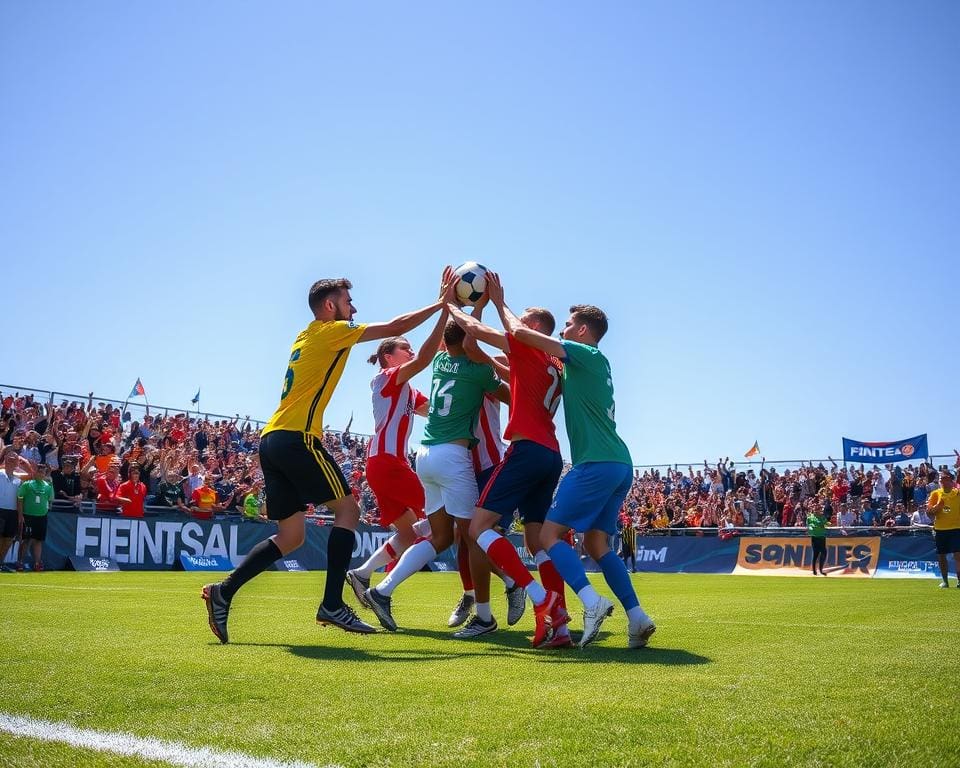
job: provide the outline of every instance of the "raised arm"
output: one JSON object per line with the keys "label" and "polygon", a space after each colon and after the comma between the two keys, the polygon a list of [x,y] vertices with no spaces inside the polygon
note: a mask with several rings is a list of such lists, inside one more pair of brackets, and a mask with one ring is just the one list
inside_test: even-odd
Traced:
{"label": "raised arm", "polygon": [[491,302],[496,306],[505,330],[516,338],[519,342],[538,349],[562,360],[566,358],[566,352],[561,342],[551,337],[526,327],[505,303],[503,288],[498,273],[488,273],[487,286]]}
{"label": "raised arm", "polygon": [[437,301],[421,309],[398,316],[386,323],[373,323],[366,326],[359,339],[360,342],[382,339],[407,333],[420,325],[445,304],[453,299],[457,279],[451,267],[447,266],[444,270],[441,281],[439,297]]}
{"label": "raised arm", "polygon": [[506,352],[510,350],[506,334],[482,323],[480,319],[467,314],[451,303],[447,305],[447,310],[460,327],[466,332],[469,338],[485,342]]}
{"label": "raised arm", "polygon": [[414,358],[400,366],[397,375],[397,384],[402,385],[427,367],[436,355],[448,317],[448,309],[444,308],[439,317],[435,326],[416,354]]}

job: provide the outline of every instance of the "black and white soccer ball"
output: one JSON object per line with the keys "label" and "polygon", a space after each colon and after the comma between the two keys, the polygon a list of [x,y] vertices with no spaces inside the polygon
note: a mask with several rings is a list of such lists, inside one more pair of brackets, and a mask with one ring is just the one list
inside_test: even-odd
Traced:
{"label": "black and white soccer ball", "polygon": [[460,278],[455,289],[459,300],[466,305],[473,306],[482,297],[486,290],[486,282],[487,268],[475,262],[466,262],[455,270],[455,274]]}

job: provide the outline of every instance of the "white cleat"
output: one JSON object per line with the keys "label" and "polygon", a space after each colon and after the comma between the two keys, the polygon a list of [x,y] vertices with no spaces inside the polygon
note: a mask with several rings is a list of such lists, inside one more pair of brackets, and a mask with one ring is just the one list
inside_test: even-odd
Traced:
{"label": "white cleat", "polygon": [[601,596],[595,606],[589,609],[585,608],[583,613],[584,619],[584,625],[583,634],[579,644],[579,648],[584,648],[598,636],[603,621],[613,613],[614,607],[613,603],[608,599]]}
{"label": "white cleat", "polygon": [[638,625],[636,628],[632,627],[628,627],[628,649],[639,649],[647,646],[650,638],[656,630],[656,626],[651,620],[646,623]]}

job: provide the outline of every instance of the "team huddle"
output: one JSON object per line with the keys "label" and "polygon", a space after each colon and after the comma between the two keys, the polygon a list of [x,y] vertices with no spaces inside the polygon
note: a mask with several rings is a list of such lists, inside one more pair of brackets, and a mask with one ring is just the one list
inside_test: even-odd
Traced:
{"label": "team huddle", "polygon": [[[534,648],[572,647],[564,585],[569,585],[583,604],[582,648],[594,640],[615,606],[592,587],[569,537],[576,530],[628,617],[628,648],[645,647],[656,627],[639,602],[623,562],[608,544],[633,477],[630,453],[616,432],[614,394],[610,365],[597,346],[608,328],[605,314],[593,305],[574,305],[558,338],[553,336],[555,320],[549,311],[535,306],[517,316],[507,305],[498,275],[486,274],[486,290],[468,315],[457,303],[459,274],[445,268],[437,302],[386,323],[354,324],[349,280],[321,280],[313,285],[308,300],[315,319],[294,341],[279,408],[263,430],[260,449],[269,517],[278,523],[278,534],[256,545],[224,582],[203,587],[211,630],[225,644],[231,600],[242,585],[303,543],[305,504],[324,503],[333,513],[326,583],[316,621],[354,632],[375,632],[342,600],[345,581],[386,630],[396,631],[392,599],[398,586],[455,543],[464,591],[448,622],[460,640],[497,631],[490,603],[492,573],[504,581],[510,625],[520,620],[529,597],[535,614]],[[370,362],[380,367],[371,384],[376,430],[368,448],[367,479],[381,509],[381,523],[394,533],[361,567],[348,571],[360,512],[340,469],[321,445],[323,413],[355,343],[381,340]],[[523,522],[525,543],[540,576],[536,580],[504,534],[517,512]],[[560,481],[563,465],[553,419],[562,396],[573,467]],[[408,461],[408,442],[416,415],[427,419],[414,470]],[[432,331],[416,353],[403,335],[440,312]],[[410,380],[430,366],[432,377],[428,396],[413,388]],[[497,310],[503,331],[484,324],[481,313],[488,302]],[[500,440],[499,403],[509,403],[509,419]],[[375,586],[369,585],[373,572],[389,565],[387,576]]]}

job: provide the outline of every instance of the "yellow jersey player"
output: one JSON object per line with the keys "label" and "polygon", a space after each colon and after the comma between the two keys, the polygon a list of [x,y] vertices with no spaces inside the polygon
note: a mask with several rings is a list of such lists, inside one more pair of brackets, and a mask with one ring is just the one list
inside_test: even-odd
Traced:
{"label": "yellow jersey player", "polygon": [[340,468],[322,446],[324,410],[344,370],[351,347],[357,343],[401,335],[420,325],[453,298],[456,280],[449,266],[443,273],[439,298],[434,303],[385,323],[355,324],[350,282],[345,279],[321,279],[310,288],[308,303],[315,319],[297,337],[291,350],[278,408],[262,431],[259,453],[264,478],[268,516],[277,523],[278,533],[254,546],[240,565],[222,582],[205,586],[201,594],[207,606],[210,628],[222,643],[228,642],[227,620],[233,596],[242,585],[271,566],[273,562],[301,546],[305,536],[305,512],[307,504],[324,504],[335,516],[328,542],[326,584],[316,621],[361,634],[375,631],[373,627],[360,620],[342,599],[345,576],[351,559],[360,511]]}

